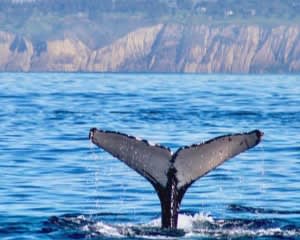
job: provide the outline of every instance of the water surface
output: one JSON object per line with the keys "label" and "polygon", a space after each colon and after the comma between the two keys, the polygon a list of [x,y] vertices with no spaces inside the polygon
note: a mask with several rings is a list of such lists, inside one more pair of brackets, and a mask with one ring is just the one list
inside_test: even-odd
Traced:
{"label": "water surface", "polygon": [[[0,154],[1,158],[0,165],[0,239],[59,239],[164,238],[171,234],[175,238],[197,239],[218,238],[259,238],[263,239],[286,238],[300,238],[300,93],[299,76],[285,75],[160,75],[138,74],[11,74],[1,73],[0,78]],[[198,181],[188,190],[182,203],[179,225],[180,231],[173,233],[160,231],[160,205],[152,186],[140,176],[122,163],[91,144],[87,138],[90,127],[118,131],[137,136],[168,146],[174,151],[181,146],[201,142],[220,135],[260,129],[265,132],[264,140],[259,146],[230,160]]]}

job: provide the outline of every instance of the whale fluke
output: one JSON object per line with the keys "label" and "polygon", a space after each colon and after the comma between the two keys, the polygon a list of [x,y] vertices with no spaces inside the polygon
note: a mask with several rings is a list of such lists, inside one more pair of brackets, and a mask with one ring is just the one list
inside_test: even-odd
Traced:
{"label": "whale fluke", "polygon": [[147,179],[153,184],[159,184],[165,187],[167,184],[168,179],[167,176],[167,172],[170,167],[171,163],[172,154],[169,148],[156,144],[151,144],[145,140],[141,140],[135,137],[120,133],[116,132],[106,131],[94,129],[91,129],[90,134],[90,138],[92,142],[112,155],[122,161]]}
{"label": "whale fluke", "polygon": [[220,165],[225,161],[255,146],[260,142],[263,135],[262,131],[256,130],[245,133],[221,136],[202,143],[180,148],[173,155],[169,148],[156,144],[151,144],[147,141],[118,132],[100,130],[93,127],[90,131],[89,137],[94,144],[108,152],[115,157],[122,161],[147,179],[154,187],[160,199],[162,214],[162,228],[168,228],[177,229],[178,214],[181,201],[188,187],[195,181]]}

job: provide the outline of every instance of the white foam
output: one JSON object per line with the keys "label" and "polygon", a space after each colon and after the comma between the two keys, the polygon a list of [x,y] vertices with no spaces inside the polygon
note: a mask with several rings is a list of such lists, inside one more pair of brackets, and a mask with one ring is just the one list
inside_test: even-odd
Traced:
{"label": "white foam", "polygon": [[102,222],[97,222],[94,224],[90,225],[90,224],[83,226],[82,230],[84,231],[91,232],[96,233],[94,234],[99,234],[103,235],[107,237],[124,237],[118,230],[116,227],[112,226],[109,225]]}
{"label": "white foam", "polygon": [[[186,232],[190,232],[200,223],[208,222],[210,223],[214,223],[214,221],[212,217],[209,214],[205,213],[198,213],[194,215],[183,214],[179,214],[178,219],[178,228],[183,230]],[[144,226],[151,227],[161,227],[161,218],[157,218],[144,225]]]}
{"label": "white foam", "polygon": [[185,214],[180,214],[178,220],[178,228],[183,229],[186,233],[191,232],[196,228],[198,224],[205,223],[205,222],[214,223],[214,222],[213,218],[206,213],[198,213],[194,215],[193,216]]}
{"label": "white foam", "polygon": [[159,218],[152,220],[148,223],[147,223],[142,226],[149,227],[161,227],[161,219],[159,216]]}
{"label": "white foam", "polygon": [[191,232],[185,235],[188,236],[206,236],[215,237],[226,236],[227,238],[236,237],[256,237],[269,236],[267,237],[276,236],[283,236],[285,237],[298,236],[295,231],[284,231],[279,228],[275,228],[257,229],[253,230],[241,228],[227,229],[217,228],[219,229],[208,229],[202,228],[204,229],[194,229],[194,232]]}
{"label": "white foam", "polygon": [[[226,220],[215,220],[213,217],[206,213],[198,213],[194,215],[180,214],[178,220],[178,228],[184,231],[185,235],[180,238],[207,237],[222,237],[226,236],[227,238],[238,237],[259,237],[266,236],[299,237],[300,233],[296,230],[284,230],[278,227],[263,227],[252,229],[249,223],[233,225],[226,226]],[[161,221],[160,217],[145,224],[139,225],[120,224],[112,225],[107,224],[100,221],[92,224],[88,224],[81,228],[84,231],[89,232],[93,235],[101,235],[107,237],[123,238],[124,237],[137,237],[145,239],[157,239],[158,235],[156,234],[152,235],[151,232],[143,232],[143,228],[161,228]],[[173,239],[174,237],[162,234],[159,238],[162,239]],[[141,228],[141,232],[136,232],[135,228]],[[78,220],[82,220],[82,216],[80,216]]]}

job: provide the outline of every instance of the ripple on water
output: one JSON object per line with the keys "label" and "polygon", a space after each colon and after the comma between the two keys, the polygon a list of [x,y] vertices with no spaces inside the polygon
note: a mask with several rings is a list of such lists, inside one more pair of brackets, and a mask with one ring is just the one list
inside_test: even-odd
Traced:
{"label": "ripple on water", "polygon": [[[129,238],[166,238],[166,234],[179,238],[197,239],[202,238],[299,238],[300,167],[299,134],[300,119],[299,76],[245,75],[218,75],[82,74],[42,74],[0,73],[0,131],[0,174],[1,178],[0,195],[0,239],[20,239]],[[219,135],[261,129],[265,132],[264,141],[257,147],[227,162],[197,182],[188,190],[182,203],[179,225],[180,231],[174,233],[160,231],[160,208],[158,199],[151,185],[122,163],[90,144],[87,134],[92,126],[126,133],[167,145],[174,151],[181,146],[199,143]],[[211,214],[198,213],[200,210]]]}

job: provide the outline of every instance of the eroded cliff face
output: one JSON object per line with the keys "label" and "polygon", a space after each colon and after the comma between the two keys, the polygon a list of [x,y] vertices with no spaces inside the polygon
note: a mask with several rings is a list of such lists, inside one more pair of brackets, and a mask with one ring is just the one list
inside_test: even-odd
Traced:
{"label": "eroded cliff face", "polygon": [[199,25],[187,26],[179,24],[157,24],[157,25],[138,29],[126,35],[112,43],[99,49],[91,49],[80,40],[67,38],[33,43],[29,39],[9,33],[0,32],[0,71],[62,71],[71,72],[82,71],[105,72],[164,72],[217,73],[222,72],[231,73],[300,72],[300,25],[290,26],[262,27],[255,25],[238,25],[216,26]]}
{"label": "eroded cliff face", "polygon": [[12,34],[4,32],[0,32],[0,71],[30,71],[31,67],[31,58],[33,54],[34,50],[31,42],[23,37],[16,36]]}
{"label": "eroded cliff face", "polygon": [[89,57],[91,53],[90,49],[79,40],[71,39],[65,39],[59,40],[49,41],[45,43],[38,43],[41,45],[46,47],[39,52],[36,52],[32,59],[32,65],[31,70],[34,71],[70,72],[85,71],[87,70],[87,64]]}
{"label": "eroded cliff face", "polygon": [[160,24],[155,26],[146,28],[142,28],[136,31],[132,32],[108,46],[102,48],[98,50],[92,52],[88,64],[88,71],[101,71],[99,72],[108,71],[112,72],[117,71],[139,71],[146,70],[148,67],[146,63],[145,65],[143,59],[148,57],[152,50],[152,46],[153,46],[156,39],[163,26],[164,25]]}

